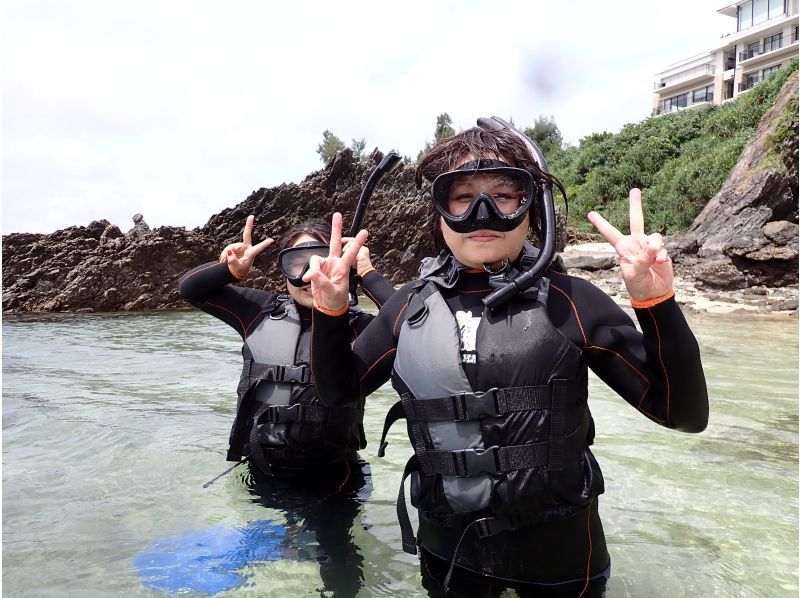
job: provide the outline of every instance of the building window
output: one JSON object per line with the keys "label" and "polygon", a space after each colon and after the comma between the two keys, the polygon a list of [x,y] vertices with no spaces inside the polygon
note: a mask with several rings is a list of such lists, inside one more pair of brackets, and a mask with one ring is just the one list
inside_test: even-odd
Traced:
{"label": "building window", "polygon": [[769,0],[769,12],[768,19],[776,18],[785,14],[785,0]]}
{"label": "building window", "polygon": [[761,80],[765,79],[780,69],[781,65],[779,64],[780,65],[776,65],[763,69],[762,72],[762,76]]}
{"label": "building window", "polygon": [[687,107],[688,103],[688,92],[663,100],[663,112],[669,112],[674,111],[679,109]]}
{"label": "building window", "polygon": [[753,9],[752,24],[756,25],[766,21],[768,18],[768,0],[753,0]]}
{"label": "building window", "polygon": [[748,28],[752,26],[752,0],[744,3],[738,7],[738,26],[737,30],[740,31]]}
{"label": "building window", "polygon": [[751,58],[760,54],[760,43],[757,41],[752,43],[748,44],[746,56],[747,58]]}
{"label": "building window", "polygon": [[714,88],[712,84],[703,88],[697,89],[692,92],[692,103],[712,102],[714,97]]}
{"label": "building window", "polygon": [[787,11],[787,0],[750,0],[741,4],[737,10],[737,30],[740,31],[774,18],[784,15]]}
{"label": "building window", "polygon": [[764,40],[763,52],[766,53],[771,51],[776,50],[782,47],[782,32],[766,38]]}

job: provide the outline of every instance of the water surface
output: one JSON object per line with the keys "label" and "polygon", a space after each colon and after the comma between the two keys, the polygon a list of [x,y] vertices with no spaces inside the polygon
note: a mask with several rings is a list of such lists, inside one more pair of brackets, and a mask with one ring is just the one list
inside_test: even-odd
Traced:
{"label": "water surface", "polygon": [[[165,596],[145,586],[134,559],[163,541],[209,534],[222,538],[248,530],[287,526],[285,513],[265,508],[251,497],[238,470],[205,489],[202,485],[229,466],[224,460],[241,360],[238,336],[229,328],[203,313],[179,311],[143,314],[59,316],[3,320],[3,589],[6,596]],[[796,320],[693,315],[691,321],[702,348],[711,401],[709,430],[699,435],[680,434],[655,426],[593,378],[589,401],[598,427],[594,450],[605,474],[607,491],[599,500],[613,565],[608,596],[798,596],[798,337]],[[375,457],[385,411],[397,398],[388,387],[369,397],[365,425],[370,445],[362,454],[371,462],[374,490],[350,531],[363,560],[363,583],[359,596],[421,595],[417,558],[402,552],[394,508],[400,473],[411,452],[402,426],[394,426],[386,459]],[[327,596],[313,554],[315,539],[301,528],[289,530],[277,553],[255,554],[238,565],[243,583],[219,596]]]}

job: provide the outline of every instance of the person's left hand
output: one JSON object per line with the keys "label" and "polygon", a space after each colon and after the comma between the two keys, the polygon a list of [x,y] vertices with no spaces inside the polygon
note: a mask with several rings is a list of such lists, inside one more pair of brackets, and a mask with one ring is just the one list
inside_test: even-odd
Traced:
{"label": "person's left hand", "polygon": [[665,295],[672,291],[673,277],[672,263],[663,245],[662,235],[656,233],[649,235],[644,235],[644,221],[642,208],[641,191],[634,187],[629,194],[630,234],[625,236],[598,213],[593,211],[588,214],[588,219],[618,252],[621,273],[631,299],[638,301],[644,301]]}
{"label": "person's left hand", "polygon": [[[355,268],[358,275],[362,277],[367,273],[375,269],[371,261],[370,254],[368,247],[364,244],[359,250],[357,254]],[[348,246],[354,239],[353,237],[343,237],[341,242],[345,243],[343,251],[346,251]]]}

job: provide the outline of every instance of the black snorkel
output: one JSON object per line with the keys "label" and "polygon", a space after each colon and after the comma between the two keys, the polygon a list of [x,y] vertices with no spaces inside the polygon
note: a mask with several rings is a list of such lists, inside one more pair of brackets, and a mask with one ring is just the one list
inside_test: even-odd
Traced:
{"label": "black snorkel", "polygon": [[[512,279],[504,286],[494,291],[483,299],[483,303],[493,312],[518,294],[530,288],[550,264],[555,256],[555,211],[551,185],[542,185],[542,191],[539,197],[539,210],[541,222],[541,243],[540,252],[534,264],[527,271]],[[542,171],[550,173],[543,154],[538,146],[529,138],[509,123],[497,117],[480,117],[476,123],[484,129],[499,130],[508,129],[522,139],[528,148],[534,160]]]}
{"label": "black snorkel", "polygon": [[[360,230],[368,202],[375,188],[380,182],[384,175],[390,172],[397,166],[401,159],[399,155],[393,151],[389,151],[384,157],[368,178],[359,198],[350,230],[350,237],[355,237]],[[353,306],[358,304],[357,291],[358,282],[356,278],[355,270],[351,269],[350,277],[349,298],[349,304]]]}

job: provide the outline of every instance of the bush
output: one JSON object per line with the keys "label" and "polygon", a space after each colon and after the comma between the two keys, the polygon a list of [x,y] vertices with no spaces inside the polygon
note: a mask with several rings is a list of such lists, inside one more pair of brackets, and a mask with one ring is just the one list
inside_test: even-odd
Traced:
{"label": "bush", "polygon": [[686,230],[696,216],[719,189],[736,163],[742,150],[752,139],[761,117],[773,104],[786,79],[798,68],[796,59],[737,99],[720,106],[699,107],[647,119],[637,124],[627,124],[618,134],[605,133],[593,134],[581,139],[577,147],[568,147],[555,154],[550,162],[550,169],[566,186],[571,207],[567,224],[579,230],[592,230],[585,218],[587,211],[597,210],[622,231],[628,228],[627,196],[630,188],[639,187],[643,190],[645,215],[648,229],[670,234]]}

